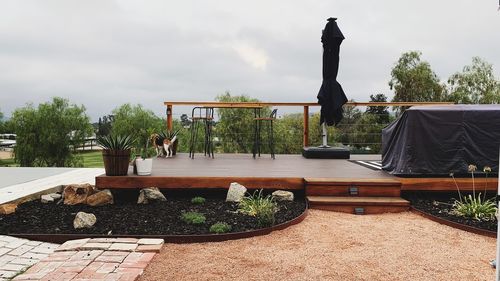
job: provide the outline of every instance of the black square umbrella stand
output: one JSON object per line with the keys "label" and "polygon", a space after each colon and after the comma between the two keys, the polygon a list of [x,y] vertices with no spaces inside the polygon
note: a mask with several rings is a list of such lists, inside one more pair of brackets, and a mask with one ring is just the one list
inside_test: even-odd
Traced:
{"label": "black square umbrella stand", "polygon": [[323,30],[321,39],[323,47],[323,79],[321,87],[317,96],[318,102],[321,106],[320,124],[323,131],[323,145],[318,147],[304,147],[301,154],[306,158],[333,159],[350,159],[350,152],[348,149],[339,147],[331,147],[327,145],[327,130],[326,126],[330,126],[337,125],[341,120],[343,116],[343,110],[342,106],[347,102],[347,98],[341,86],[336,79],[339,66],[339,56],[340,46],[344,38],[336,22],[336,18],[329,18],[324,30]]}
{"label": "black square umbrella stand", "polygon": [[330,147],[326,148],[320,147],[305,147],[302,149],[302,153],[303,157],[310,159],[350,159],[350,150],[345,148],[337,147]]}

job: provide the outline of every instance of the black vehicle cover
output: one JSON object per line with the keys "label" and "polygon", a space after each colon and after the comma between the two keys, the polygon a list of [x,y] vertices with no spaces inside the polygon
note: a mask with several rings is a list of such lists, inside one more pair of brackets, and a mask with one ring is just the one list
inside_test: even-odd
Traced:
{"label": "black vehicle cover", "polygon": [[485,165],[491,167],[493,174],[498,173],[498,169],[500,138],[500,105],[446,105],[444,106],[416,106],[409,109],[400,117],[382,130],[382,169],[392,174],[400,176],[447,176],[452,172],[456,175],[466,175],[468,171],[468,165],[473,164],[477,166],[477,171],[482,172]]}

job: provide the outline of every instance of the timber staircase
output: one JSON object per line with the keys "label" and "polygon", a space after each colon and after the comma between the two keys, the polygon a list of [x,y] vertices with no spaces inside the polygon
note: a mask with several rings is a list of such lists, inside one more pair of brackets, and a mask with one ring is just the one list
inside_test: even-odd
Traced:
{"label": "timber staircase", "polygon": [[391,212],[391,213],[407,211],[410,205],[409,201],[405,200],[400,197],[401,191],[401,183],[393,179],[355,179],[337,178],[333,179],[329,178],[305,178],[305,188],[306,196],[309,202],[310,208],[350,213],[355,214],[375,214]]}

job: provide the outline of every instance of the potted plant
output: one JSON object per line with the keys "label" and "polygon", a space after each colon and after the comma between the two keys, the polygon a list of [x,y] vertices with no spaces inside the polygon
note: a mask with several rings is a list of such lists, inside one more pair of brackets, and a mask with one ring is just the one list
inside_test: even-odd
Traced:
{"label": "potted plant", "polygon": [[109,135],[107,136],[101,136],[97,138],[97,143],[103,148],[102,152],[104,165],[105,167],[105,172],[107,176],[122,176],[127,175],[128,171],[130,155],[131,151],[134,141],[129,135],[121,136],[123,135]]}
{"label": "potted plant", "polygon": [[161,132],[159,135],[162,139],[167,139],[171,141],[172,143],[172,155],[176,155],[176,153],[178,145],[178,133],[180,132],[181,128],[180,128],[176,130],[169,130]]}
{"label": "potted plant", "polygon": [[135,158],[135,163],[137,170],[137,174],[140,175],[151,175],[152,171],[153,159],[151,158],[155,155],[155,151],[147,147],[141,150],[141,152],[140,157]]}

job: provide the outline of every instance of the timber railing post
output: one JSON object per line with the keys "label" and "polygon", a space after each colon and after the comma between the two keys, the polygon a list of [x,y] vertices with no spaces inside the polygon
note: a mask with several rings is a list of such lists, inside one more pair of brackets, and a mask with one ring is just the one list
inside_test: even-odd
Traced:
{"label": "timber railing post", "polygon": [[172,111],[172,104],[167,104],[166,115],[167,113],[167,118],[166,123],[168,132],[169,131],[171,131],[173,126]]}
{"label": "timber railing post", "polygon": [[308,146],[309,125],[309,106],[304,106],[304,123],[303,140],[303,146],[306,147]]}

